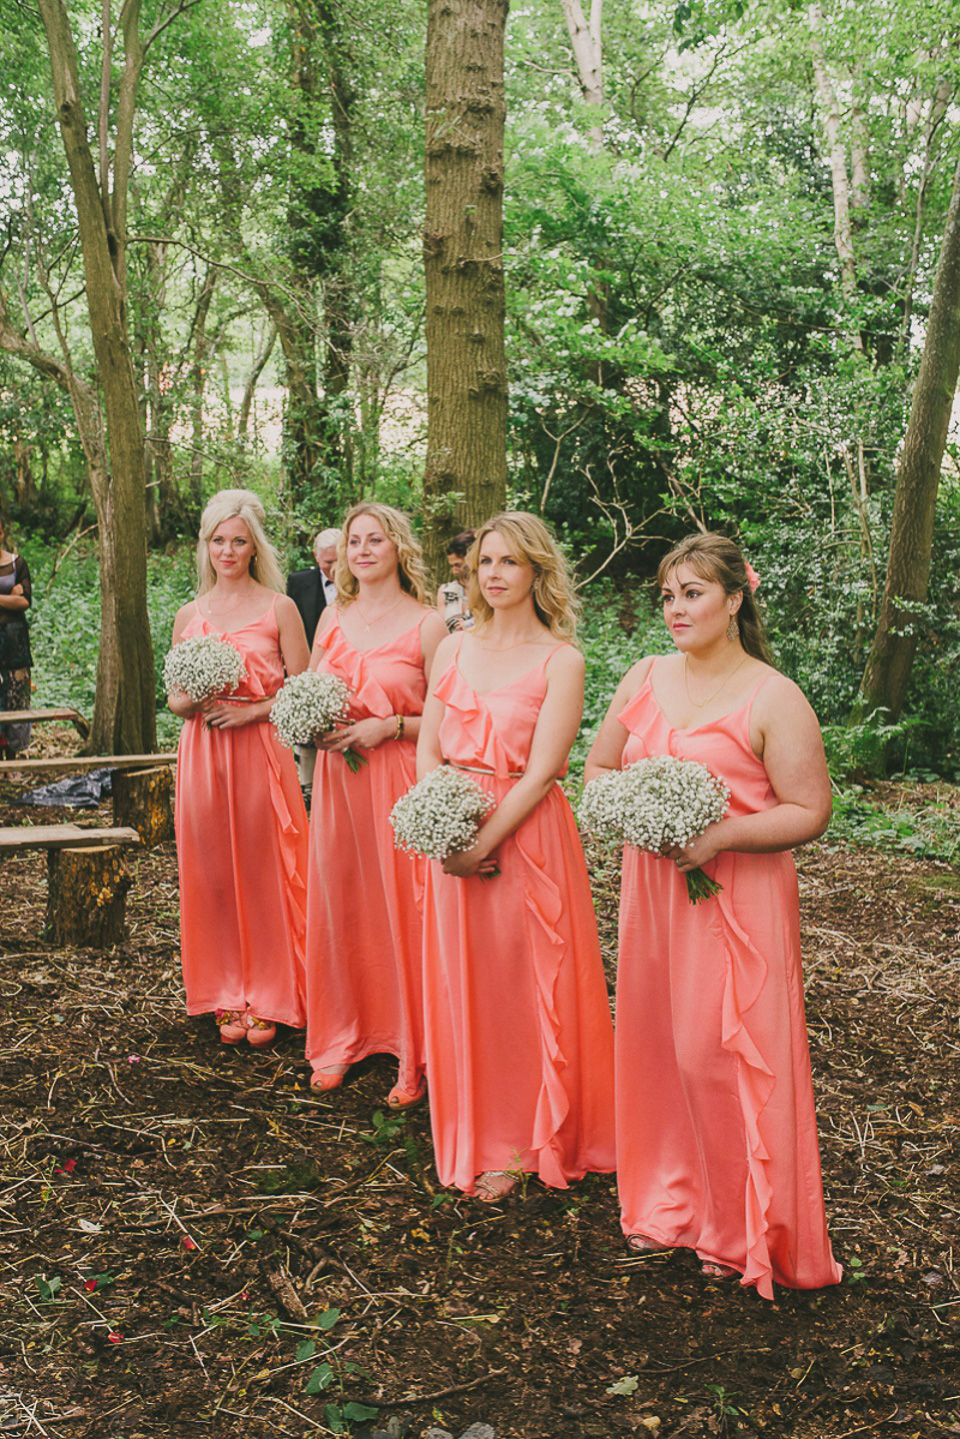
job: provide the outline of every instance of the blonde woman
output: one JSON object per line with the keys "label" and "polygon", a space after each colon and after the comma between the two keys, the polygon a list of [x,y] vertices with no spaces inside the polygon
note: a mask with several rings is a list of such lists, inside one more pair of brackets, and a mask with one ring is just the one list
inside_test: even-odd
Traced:
{"label": "blonde woman", "polygon": [[182,963],[189,1015],[214,1010],[224,1043],[270,1044],[278,1022],[301,1028],[304,1022],[303,951],[306,907],[307,821],[292,753],[280,745],[268,720],[274,696],[285,678],[307,668],[308,652],[302,622],[293,601],[282,594],[283,580],[273,548],[264,533],[264,507],[252,491],[233,489],[216,493],[203,511],[197,554],[199,593],[176,614],[172,643],[207,634],[220,635],[243,656],[247,676],[235,693],[196,704],[179,691],[168,696],[171,710],[186,721],[180,737],[176,798],[176,827],[181,896]]}
{"label": "blonde woman", "polygon": [[497,515],[482,527],[471,552],[469,602],[477,623],[472,631],[448,637],[437,652],[435,681],[424,712],[417,755],[420,778],[445,762],[467,771],[497,802],[470,849],[428,866],[424,927],[425,1025],[434,1145],[440,1180],[490,1203],[506,1197],[523,1171],[559,1188],[589,1172],[614,1168],[611,1018],[586,867],[571,810],[558,785],[581,720],[585,664],[574,643],[575,605],[563,558],[542,521],[527,513]]}
{"label": "blonde woman", "polygon": [[[312,800],[307,961],[307,1052],[314,1088],[327,1091],[339,1088],[350,1065],[375,1052],[397,1057],[399,1074],[386,1102],[397,1110],[418,1103],[425,1095],[421,967],[423,862],[396,850],[388,817],[395,802],[414,782],[416,742],[431,663],[445,627],[438,613],[427,605],[426,575],[421,551],[405,515],[388,506],[374,503],[357,505],[345,516],[336,570],[338,598],[320,617],[310,667],[343,677],[351,691],[350,721],[329,735],[319,736]],[[349,748],[365,762],[353,773],[342,752]]]}
{"label": "blonde woman", "polygon": [[[617,1004],[618,1181],[623,1232],[633,1253],[683,1246],[696,1252],[708,1280],[736,1279],[771,1300],[774,1282],[800,1289],[836,1284],[842,1278],[827,1236],[804,1009],[796,874],[790,849],[824,832],[831,812],[830,786],[817,717],[796,685],[772,668],[751,576],[738,545],[720,534],[691,535],[663,559],[658,574],[664,617],[677,653],[639,659],[621,682],[586,764],[586,778],[596,778],[642,758],[664,754],[700,762],[726,782],[732,793],[728,814],[683,847],[659,855],[624,849]],[[687,899],[685,875],[701,865],[723,886],[715,897],[696,905]]]}

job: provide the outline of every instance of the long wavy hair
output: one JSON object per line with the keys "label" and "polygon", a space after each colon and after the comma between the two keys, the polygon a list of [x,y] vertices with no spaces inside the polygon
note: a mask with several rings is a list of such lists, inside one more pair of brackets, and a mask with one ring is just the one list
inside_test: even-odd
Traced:
{"label": "long wavy hair", "polygon": [[477,565],[484,538],[491,531],[499,534],[514,558],[532,566],[534,573],[532,596],[536,616],[558,639],[575,641],[579,605],[573,587],[569,566],[547,526],[539,517],[528,512],[517,511],[497,514],[481,526],[468,556],[469,576],[467,583],[468,606],[479,624],[490,621],[493,611],[482,595],[477,576]]}
{"label": "long wavy hair", "polygon": [[345,606],[354,601],[359,593],[359,583],[349,569],[347,558],[347,545],[351,523],[360,516],[369,515],[380,525],[390,541],[396,546],[398,557],[398,576],[401,587],[421,604],[427,604],[428,578],[422,550],[407,516],[391,506],[376,502],[361,502],[351,507],[344,518],[339,542],[335,576],[339,604]]}
{"label": "long wavy hair", "polygon": [[681,563],[691,569],[699,578],[719,583],[728,596],[742,595],[741,605],[735,616],[741,643],[745,652],[771,666],[775,663],[770,650],[762,618],[750,582],[743,553],[734,541],[716,532],[688,535],[661,560],[657,574],[657,585],[661,589],[669,576]]}
{"label": "long wavy hair", "polygon": [[265,509],[259,497],[251,491],[243,489],[225,489],[212,496],[202,512],[196,556],[199,594],[204,594],[215,586],[217,577],[209,558],[208,545],[219,526],[234,517],[242,519],[250,532],[254,549],[249,568],[250,576],[268,589],[283,593],[285,589],[285,580],[274,548],[265,534]]}

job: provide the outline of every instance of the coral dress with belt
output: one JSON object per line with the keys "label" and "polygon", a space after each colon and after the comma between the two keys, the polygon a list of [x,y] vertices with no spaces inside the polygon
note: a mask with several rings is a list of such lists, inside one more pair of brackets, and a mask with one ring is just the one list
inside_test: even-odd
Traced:
{"label": "coral dress with belt", "polygon": [[[424,930],[424,983],[430,1106],[437,1169],[442,1183],[472,1192],[476,1176],[490,1170],[531,1172],[558,1188],[590,1171],[608,1172],[614,1169],[612,1023],[587,872],[577,829],[565,795],[556,785],[494,853],[501,873],[493,879],[451,877],[434,861],[428,867]],[[548,655],[541,665],[511,684],[479,695],[461,677],[455,656],[434,689],[446,707],[438,736],[445,761],[462,767],[499,802],[525,766],[545,693]]]}
{"label": "coral dress with belt", "polygon": [[[301,1028],[305,1021],[303,955],[306,919],[307,821],[292,752],[280,744],[269,719],[229,729],[207,729],[200,714],[185,721],[180,737],[176,793],[176,833],[180,876],[182,966],[190,1015],[217,1009],[250,1010],[261,1018]],[[218,633],[242,655],[248,676],[228,698],[263,698],[276,692],[284,677],[274,602],[264,617],[224,635],[197,610],[184,629],[182,639]]]}
{"label": "coral dress with belt", "polygon": [[[617,1003],[617,1116],[618,1172],[623,1232],[694,1249],[702,1259],[741,1270],[743,1284],[772,1299],[773,1281],[795,1288],[816,1288],[841,1281],[827,1235],[803,996],[796,869],[791,854],[720,853],[705,869],[724,887],[716,898],[694,905],[688,901],[684,877],[670,861],[627,846],[623,863]],[[778,801],[750,742],[750,713],[756,689],[741,709],[687,731],[672,728],[659,708],[652,685],[656,661],[645,683],[618,717],[628,732],[622,764],[663,753],[700,762],[725,781],[732,795],[728,813],[741,816],[773,807]]]}
{"label": "coral dress with belt", "polygon": [[[415,1094],[424,1069],[421,962],[424,861],[396,849],[389,815],[396,800],[416,781],[415,742],[405,738],[358,751],[367,761],[354,774],[341,753],[318,751],[311,810],[307,956],[307,1057],[315,1070],[353,1063],[372,1053],[386,1052],[399,1058],[399,1086]],[[420,632],[425,615],[396,639],[366,651],[357,650],[343,634],[338,613],[333,624],[315,639],[322,656],[319,670],[339,675],[350,686],[350,718],[421,715],[426,691]]]}

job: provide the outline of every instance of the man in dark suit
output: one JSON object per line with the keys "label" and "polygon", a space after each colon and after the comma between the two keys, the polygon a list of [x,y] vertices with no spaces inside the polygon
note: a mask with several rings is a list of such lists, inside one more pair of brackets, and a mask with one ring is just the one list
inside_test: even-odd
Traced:
{"label": "man in dark suit", "polygon": [[[294,601],[303,621],[308,644],[311,649],[319,619],[326,605],[336,598],[336,587],[334,579],[338,545],[341,532],[337,529],[325,529],[316,536],[313,547],[317,566],[290,573],[287,582],[287,593]],[[309,809],[317,750],[312,746],[299,746],[297,756],[301,787]]]}

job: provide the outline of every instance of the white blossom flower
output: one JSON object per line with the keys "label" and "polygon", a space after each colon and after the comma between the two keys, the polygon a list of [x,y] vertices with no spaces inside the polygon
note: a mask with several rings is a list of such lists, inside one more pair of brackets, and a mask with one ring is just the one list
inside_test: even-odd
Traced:
{"label": "white blossom flower", "polygon": [[484,818],[495,805],[494,797],[482,789],[468,774],[449,765],[442,765],[409,789],[395,804],[389,818],[394,830],[396,846],[438,861],[470,848]]}
{"label": "white blossom flower", "polygon": [[[578,813],[584,828],[598,838],[609,843],[625,843],[657,855],[675,847],[683,847],[726,813],[730,798],[729,788],[700,762],[664,755],[645,758],[620,771],[600,776],[586,784]],[[688,894],[693,903],[719,891],[720,887],[699,869],[686,874]]]}
{"label": "white blossom flower", "polygon": [[277,731],[278,739],[288,748],[312,743],[316,735],[327,733],[347,717],[350,691],[346,681],[336,674],[308,670],[287,679],[277,693],[271,711],[270,718]]}
{"label": "white blossom flower", "polygon": [[174,645],[164,660],[163,682],[168,694],[174,691],[185,693],[196,705],[208,698],[232,692],[247,676],[242,656],[228,640],[216,634],[207,634],[182,641]]}

